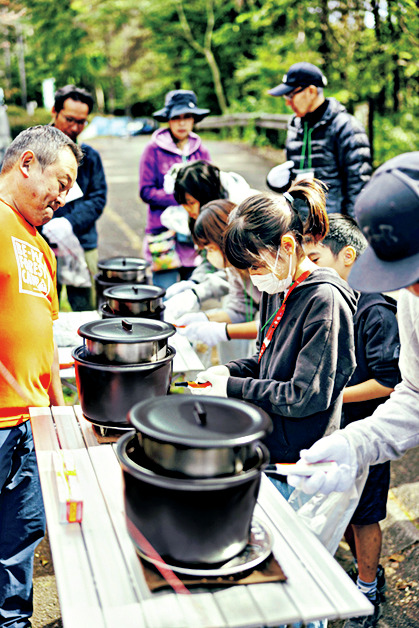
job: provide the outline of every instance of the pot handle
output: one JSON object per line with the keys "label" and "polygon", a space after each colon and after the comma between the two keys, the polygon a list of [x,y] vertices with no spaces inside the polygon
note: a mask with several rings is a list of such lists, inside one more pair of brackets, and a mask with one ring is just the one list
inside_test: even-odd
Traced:
{"label": "pot handle", "polygon": [[197,420],[198,424],[202,426],[206,426],[207,424],[207,414],[203,406],[202,406],[200,402],[195,402],[194,405],[194,414]]}
{"label": "pot handle", "polygon": [[268,463],[270,458],[270,454],[268,449],[264,443],[260,442],[256,444],[255,449],[259,459],[259,463],[262,464]]}
{"label": "pot handle", "polygon": [[121,324],[123,329],[128,332],[132,332],[133,324],[128,321],[124,319],[122,319]]}

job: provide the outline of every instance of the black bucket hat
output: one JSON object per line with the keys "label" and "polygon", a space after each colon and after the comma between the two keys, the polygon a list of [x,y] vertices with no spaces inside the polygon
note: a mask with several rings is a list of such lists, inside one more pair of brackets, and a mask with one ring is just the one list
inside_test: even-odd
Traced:
{"label": "black bucket hat", "polygon": [[366,292],[394,291],[419,282],[419,151],[400,155],[390,160],[379,167],[357,198],[355,205],[355,216],[361,228],[370,245],[354,264],[349,277],[349,284],[355,289]]}
{"label": "black bucket hat", "polygon": [[153,113],[153,117],[160,122],[165,122],[173,118],[173,117],[188,113],[193,115],[197,123],[210,113],[210,110],[206,109],[201,109],[197,107],[197,98],[195,93],[190,90],[172,90],[166,94],[165,101],[165,106],[160,110]]}

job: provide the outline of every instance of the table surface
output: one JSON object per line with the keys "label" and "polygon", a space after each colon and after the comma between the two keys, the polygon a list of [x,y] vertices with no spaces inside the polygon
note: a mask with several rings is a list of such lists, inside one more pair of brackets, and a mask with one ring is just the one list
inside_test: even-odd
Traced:
{"label": "table surface", "polygon": [[[297,516],[264,474],[255,513],[259,520],[270,528],[274,538],[273,552],[288,578],[286,582],[241,585],[213,590],[203,588],[191,590],[191,595],[177,594],[171,591],[150,592],[125,523],[122,474],[112,443],[99,444],[92,425],[84,417],[79,407],[31,408],[31,419],[47,519],[48,530],[64,628],[121,628],[205,628],[274,626],[299,621],[305,622],[321,618],[342,618],[370,613],[372,607],[339,565]],[[81,523],[60,524],[52,467],[52,451],[71,450],[83,493],[83,519]]]}

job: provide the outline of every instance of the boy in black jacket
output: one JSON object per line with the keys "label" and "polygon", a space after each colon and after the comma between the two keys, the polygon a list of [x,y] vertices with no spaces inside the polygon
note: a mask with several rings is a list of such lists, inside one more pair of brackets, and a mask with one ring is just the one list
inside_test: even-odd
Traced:
{"label": "boy in black jacket", "polygon": [[[370,416],[374,411],[389,395],[400,380],[398,365],[399,341],[395,300],[378,293],[360,293],[357,311],[354,318],[357,367],[344,392],[343,403],[342,428],[354,421]],[[346,539],[358,564],[357,585],[375,605],[374,616],[349,619],[344,624],[344,628],[375,626],[380,614],[380,593],[384,592],[385,584],[384,571],[379,562],[382,536],[379,521],[385,518],[390,476],[390,462],[372,467],[358,505],[345,534]],[[305,249],[309,258],[318,265],[335,269],[342,279],[346,280],[355,260],[366,248],[367,242],[354,220],[341,214],[329,214],[329,234],[318,244],[307,243]]]}

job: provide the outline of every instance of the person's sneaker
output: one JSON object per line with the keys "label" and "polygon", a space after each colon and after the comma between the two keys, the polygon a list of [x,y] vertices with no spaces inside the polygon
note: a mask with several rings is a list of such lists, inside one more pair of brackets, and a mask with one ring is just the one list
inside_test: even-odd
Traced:
{"label": "person's sneaker", "polygon": [[385,575],[385,571],[383,566],[379,564],[377,570],[377,592],[380,598],[380,602],[386,601],[385,600],[385,594],[387,587]]}
{"label": "person's sneaker", "polygon": [[380,617],[381,617],[382,611],[379,599],[375,601],[370,600],[374,606],[374,614],[367,616],[363,616],[350,618],[345,621],[343,628],[374,628],[377,624]]}
{"label": "person's sneaker", "polygon": [[[385,594],[387,587],[385,576],[385,571],[383,566],[380,563],[377,568],[377,592],[379,596],[381,602],[385,602]],[[346,572],[356,585],[358,575],[358,571],[354,564],[350,569]]]}

